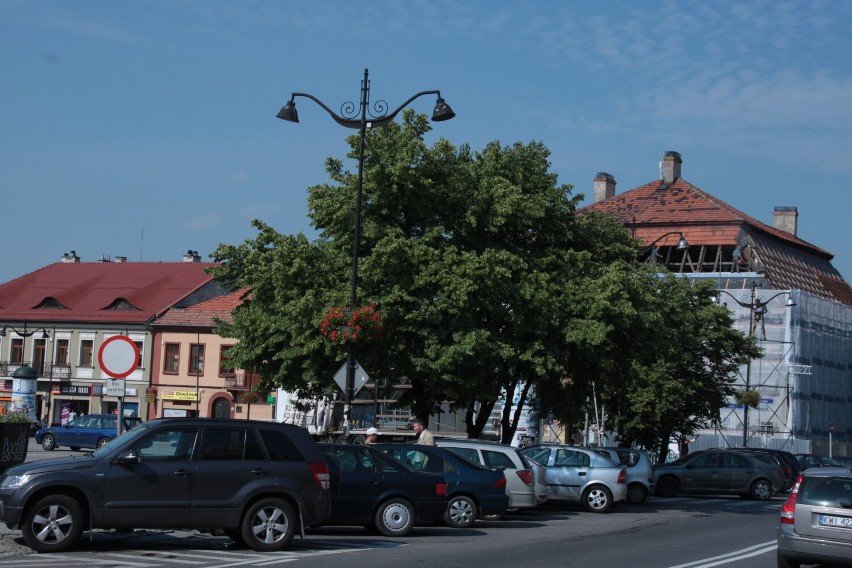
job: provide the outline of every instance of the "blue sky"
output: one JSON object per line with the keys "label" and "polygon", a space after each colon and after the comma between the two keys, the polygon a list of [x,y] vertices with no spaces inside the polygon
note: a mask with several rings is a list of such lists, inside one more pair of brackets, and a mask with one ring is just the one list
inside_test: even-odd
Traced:
{"label": "blue sky", "polygon": [[[419,90],[439,89],[458,115],[452,121],[435,124],[430,143],[439,137],[480,150],[489,142],[541,141],[551,150],[552,171],[590,200],[594,173],[605,170],[615,176],[619,193],[658,178],[658,163],[668,149],[683,154],[683,178],[771,226],[775,205],[799,208],[798,236],[834,254],[834,264],[848,281],[852,273],[849,231],[852,193],[852,2],[815,0],[543,2],[473,1],[320,2],[187,0],[157,1],[48,1],[0,0],[0,194],[3,202],[1,283],[51,263],[73,249],[86,262],[122,255],[133,261],[178,261],[189,248],[206,257],[222,242],[236,244],[255,236],[249,221],[258,217],[284,233],[311,232],[306,213],[306,187],[328,181],[322,165],[327,156],[345,157],[347,131],[307,99],[298,100],[299,125],[274,118],[293,90],[312,93],[336,110],[347,101],[358,102],[363,69],[370,68],[372,101],[384,99],[393,109]],[[435,98],[423,97],[411,106],[428,114]]]}

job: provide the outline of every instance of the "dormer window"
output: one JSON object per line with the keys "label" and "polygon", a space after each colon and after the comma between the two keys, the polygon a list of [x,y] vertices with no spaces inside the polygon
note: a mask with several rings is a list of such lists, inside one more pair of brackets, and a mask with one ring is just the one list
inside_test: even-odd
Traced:
{"label": "dormer window", "polygon": [[117,298],[108,306],[102,309],[107,310],[118,310],[139,311],[139,309],[124,298]]}
{"label": "dormer window", "polygon": [[60,303],[56,298],[52,297],[46,297],[37,305],[32,309],[69,309],[69,308]]}

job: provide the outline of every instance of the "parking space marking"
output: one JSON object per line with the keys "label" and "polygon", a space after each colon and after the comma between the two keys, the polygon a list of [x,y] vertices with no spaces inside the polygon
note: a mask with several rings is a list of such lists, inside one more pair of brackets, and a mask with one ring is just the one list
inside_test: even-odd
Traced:
{"label": "parking space marking", "polygon": [[674,566],[669,568],[709,568],[732,562],[735,562],[747,558],[757,556],[774,551],[777,547],[776,541],[769,541],[764,543],[759,544],[726,554]]}

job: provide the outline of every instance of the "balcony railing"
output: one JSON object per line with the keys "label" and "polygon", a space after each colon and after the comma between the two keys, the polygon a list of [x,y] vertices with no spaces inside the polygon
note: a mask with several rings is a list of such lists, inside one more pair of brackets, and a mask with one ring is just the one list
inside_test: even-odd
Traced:
{"label": "balcony railing", "polygon": [[56,378],[60,379],[71,378],[71,366],[66,364],[42,363],[16,362],[0,362],[0,376],[11,376],[18,368],[29,365],[34,369],[40,378]]}
{"label": "balcony railing", "polygon": [[250,390],[257,386],[260,382],[260,375],[251,373],[241,372],[236,372],[229,376],[224,377],[225,384],[226,388],[237,390]]}

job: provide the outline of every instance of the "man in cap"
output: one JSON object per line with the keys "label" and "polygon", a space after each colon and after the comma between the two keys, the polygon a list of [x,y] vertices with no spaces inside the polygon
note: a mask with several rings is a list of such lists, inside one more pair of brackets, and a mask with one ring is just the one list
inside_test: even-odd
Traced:
{"label": "man in cap", "polygon": [[367,435],[366,439],[364,443],[368,445],[376,443],[379,433],[377,429],[373,427],[368,428],[366,433]]}

